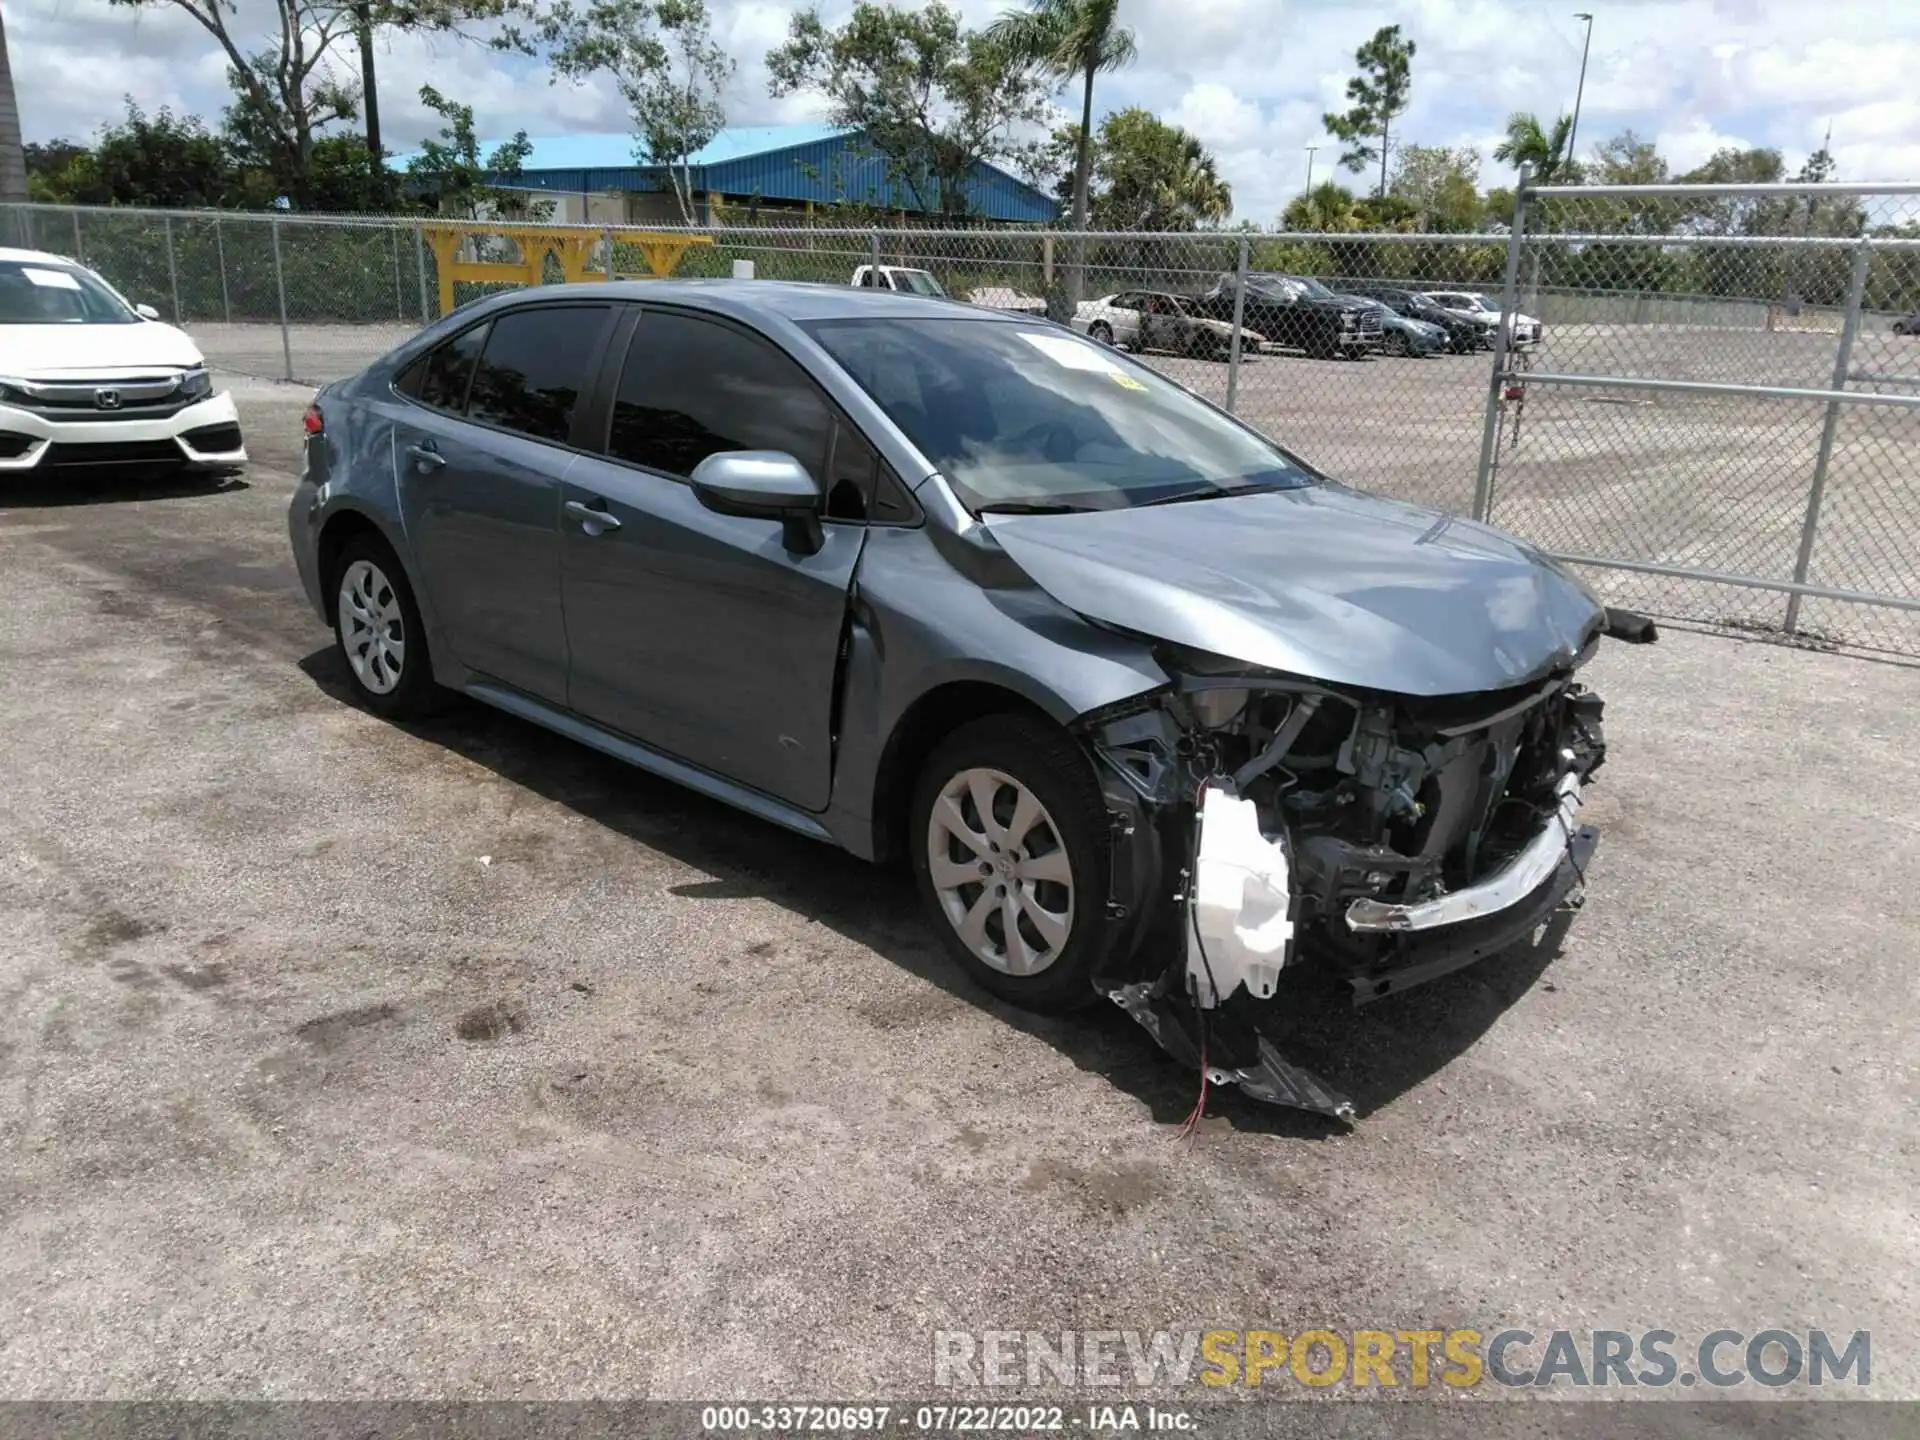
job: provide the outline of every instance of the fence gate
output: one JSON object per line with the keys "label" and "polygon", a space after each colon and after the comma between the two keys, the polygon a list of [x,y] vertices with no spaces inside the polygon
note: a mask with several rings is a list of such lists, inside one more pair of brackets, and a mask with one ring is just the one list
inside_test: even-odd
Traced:
{"label": "fence gate", "polygon": [[1920,657],[1920,337],[1903,333],[1920,303],[1920,185],[1527,186],[1526,177],[1509,244],[1501,309],[1527,318],[1499,331],[1488,391],[1474,512],[1575,564],[1609,601],[1657,612]]}

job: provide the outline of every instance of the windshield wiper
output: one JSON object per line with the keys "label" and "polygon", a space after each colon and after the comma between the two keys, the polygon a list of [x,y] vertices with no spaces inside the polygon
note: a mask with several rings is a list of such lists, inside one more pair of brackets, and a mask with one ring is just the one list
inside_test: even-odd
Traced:
{"label": "windshield wiper", "polygon": [[1142,508],[1200,500],[1226,498],[1261,493],[1268,493],[1297,487],[1271,483],[1260,483],[1234,487],[1211,486],[1207,488],[1184,491],[1137,503],[1133,508]]}
{"label": "windshield wiper", "polygon": [[1004,501],[978,506],[976,513],[980,515],[998,514],[1015,515],[1049,515],[1087,512],[1089,507],[1061,502]]}

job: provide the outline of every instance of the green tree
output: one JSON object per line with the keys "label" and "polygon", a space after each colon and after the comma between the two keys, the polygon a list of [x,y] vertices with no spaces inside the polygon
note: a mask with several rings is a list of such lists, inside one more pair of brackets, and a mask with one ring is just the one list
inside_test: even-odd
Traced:
{"label": "green tree", "polygon": [[[1093,168],[1089,186],[1090,221],[1099,229],[1188,231],[1224,220],[1232,211],[1231,189],[1218,173],[1217,161],[1198,139],[1178,126],[1167,125],[1150,112],[1137,107],[1111,113],[1103,119],[1092,148]],[[1057,189],[1070,195],[1077,182],[1078,137],[1074,127],[1062,127],[1049,151],[1064,172]]]}
{"label": "green tree", "polygon": [[885,164],[890,182],[912,196],[919,209],[947,215],[969,214],[976,165],[991,160],[1024,166],[1033,147],[1021,132],[1044,121],[1048,110],[1046,85],[983,33],[963,28],[958,10],[939,0],[911,12],[858,0],[848,21],[829,30],[814,7],[791,16],[787,41],[766,55],[775,97],[808,90],[825,98],[831,123],[863,132],[864,142]]}
{"label": "green tree", "polygon": [[483,158],[476,135],[472,108],[447,98],[430,85],[423,85],[418,93],[422,103],[443,119],[438,137],[421,141],[420,152],[408,161],[408,171],[423,199],[434,209],[468,218],[544,219],[551,214],[553,203],[509,187],[519,177],[532,148],[524,130]]}
{"label": "green tree", "polygon": [[1378,194],[1387,194],[1387,169],[1392,122],[1406,110],[1410,98],[1412,58],[1416,52],[1415,42],[1402,36],[1398,24],[1383,27],[1356,51],[1355,60],[1361,72],[1348,80],[1347,97],[1353,103],[1347,111],[1322,115],[1327,130],[1345,144],[1339,163],[1357,174],[1377,158],[1380,166]]}
{"label": "green tree", "polygon": [[[583,79],[600,73],[610,77],[628,107],[638,159],[667,168],[682,217],[690,223],[696,218],[688,157],[710,142],[726,123],[721,94],[734,72],[734,61],[712,40],[710,15],[703,0],[558,0],[538,16],[531,32],[548,51],[554,78]],[[510,28],[507,43],[529,49]]]}
{"label": "green tree", "polygon": [[226,146],[195,116],[177,117],[165,107],[150,116],[127,97],[122,121],[103,127],[94,148],[62,146],[64,164],[37,175],[45,198],[80,204],[194,208],[220,206],[230,201],[237,180]]}
{"label": "green tree", "polygon": [[28,198],[28,181],[21,122],[12,75],[4,25],[4,18],[0,16],[0,202],[23,201]]}
{"label": "green tree", "polygon": [[1057,79],[1079,78],[1082,85],[1082,113],[1078,133],[1072,197],[1071,223],[1075,230],[1086,229],[1093,161],[1091,144],[1094,88],[1097,75],[1129,66],[1138,55],[1134,32],[1117,24],[1117,0],[1032,0],[1029,9],[1004,13],[987,33],[1009,55]]}
{"label": "green tree", "polygon": [[1516,166],[1531,165],[1533,184],[1544,185],[1555,183],[1577,183],[1580,167],[1566,152],[1573,125],[1571,114],[1563,114],[1549,127],[1543,127],[1537,116],[1527,112],[1516,112],[1508,117],[1504,138],[1493,150],[1494,159]]}
{"label": "green tree", "polygon": [[1389,194],[1413,205],[1418,229],[1441,232],[1463,232],[1477,229],[1484,213],[1484,203],[1478,189],[1480,154],[1472,147],[1402,145],[1396,152]]}
{"label": "green tree", "polygon": [[1282,223],[1286,230],[1319,233],[1334,233],[1350,231],[1358,228],[1354,194],[1334,181],[1325,181],[1300,195],[1288,204],[1282,215]]}

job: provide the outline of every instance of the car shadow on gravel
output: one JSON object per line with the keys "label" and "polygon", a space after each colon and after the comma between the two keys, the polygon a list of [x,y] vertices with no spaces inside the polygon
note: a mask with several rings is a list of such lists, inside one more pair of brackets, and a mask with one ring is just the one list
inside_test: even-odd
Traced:
{"label": "car shadow on gravel", "polygon": [[[1083,1070],[1100,1075],[1144,1104],[1156,1124],[1176,1127],[1194,1106],[1199,1077],[1170,1060],[1135,1022],[1111,1005],[1097,1004],[1065,1017],[1038,1016],[1007,1005],[975,987],[953,964],[929,929],[905,867],[881,869],[828,845],[805,839],[477,702],[454,700],[441,715],[400,727],[711,878],[675,885],[673,894],[695,899],[763,898],[862,945],[936,987],[1047,1043]],[[1293,991],[1296,1007],[1278,1012],[1269,1031],[1287,1058],[1314,1071],[1350,1098],[1362,1120],[1463,1054],[1531,986],[1559,953],[1568,917],[1561,913],[1526,946],[1357,1011],[1334,983],[1310,981]],[[1255,1103],[1233,1089],[1211,1091],[1207,1115],[1241,1130],[1314,1139],[1343,1134],[1347,1128],[1332,1118]],[[321,690],[344,705],[356,704],[350,676],[334,647],[310,653],[298,665]]]}
{"label": "car shadow on gravel", "polygon": [[248,481],[237,476],[225,477],[177,473],[90,474],[83,471],[15,478],[0,476],[0,511],[199,498],[214,498],[251,489]]}

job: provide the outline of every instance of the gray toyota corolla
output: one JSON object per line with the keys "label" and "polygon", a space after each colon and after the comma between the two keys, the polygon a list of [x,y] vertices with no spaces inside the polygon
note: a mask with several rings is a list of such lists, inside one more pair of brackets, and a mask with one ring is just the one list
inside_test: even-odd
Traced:
{"label": "gray toyota corolla", "polygon": [[882,292],[747,281],[623,283],[531,289],[467,306],[315,400],[289,529],[301,577],[372,711],[407,717],[456,690],[860,857],[909,860],[932,925],[960,964],[994,994],[1039,1009],[1104,997],[1128,1010],[1170,1053],[1262,1098],[1347,1115],[1345,1100],[1279,1054],[1260,1027],[1298,967],[1323,966],[1366,1002],[1511,946],[1580,893],[1595,837],[1575,816],[1603,753],[1600,701],[1575,679],[1600,637],[1653,638],[1643,618],[1606,610],[1554,561],[1490,527],[1349,490],[1143,364],[1040,320]]}

